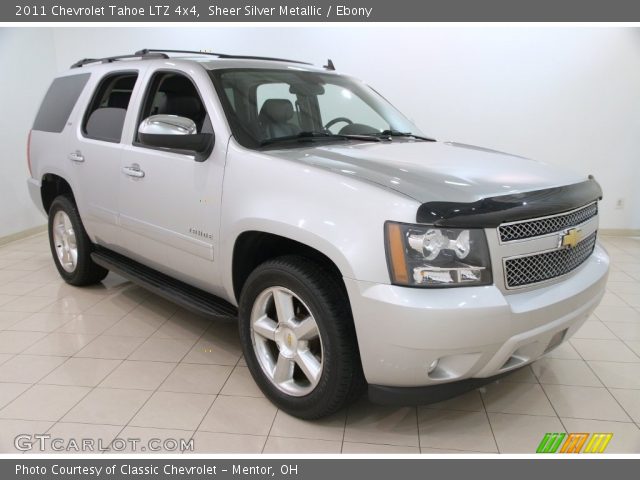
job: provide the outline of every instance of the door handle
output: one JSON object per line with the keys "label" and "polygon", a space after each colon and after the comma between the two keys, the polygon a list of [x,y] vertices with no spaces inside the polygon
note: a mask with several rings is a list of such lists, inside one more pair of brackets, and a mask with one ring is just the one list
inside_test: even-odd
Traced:
{"label": "door handle", "polygon": [[123,167],[122,170],[123,173],[129,176],[139,178],[143,178],[145,175],[145,171],[141,170],[139,165],[137,164],[131,164],[133,165]]}
{"label": "door handle", "polygon": [[85,161],[84,157],[81,153],[80,151],[76,151],[74,152],[73,152],[68,155],[68,159],[72,161],[77,163],[81,163]]}

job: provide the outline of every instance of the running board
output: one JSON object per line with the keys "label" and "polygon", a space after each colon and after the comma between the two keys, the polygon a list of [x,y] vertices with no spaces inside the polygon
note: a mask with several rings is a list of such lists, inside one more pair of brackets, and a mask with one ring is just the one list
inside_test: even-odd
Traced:
{"label": "running board", "polygon": [[193,312],[207,316],[226,317],[237,317],[237,311],[236,307],[224,300],[200,289],[196,288],[124,256],[99,246],[91,255],[92,259],[95,263],[136,283],[152,292],[173,302]]}

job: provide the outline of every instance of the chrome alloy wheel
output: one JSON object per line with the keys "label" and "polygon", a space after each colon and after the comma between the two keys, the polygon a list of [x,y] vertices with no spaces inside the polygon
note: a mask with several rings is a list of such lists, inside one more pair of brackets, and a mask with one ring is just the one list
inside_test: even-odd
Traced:
{"label": "chrome alloy wheel", "polygon": [[53,240],[56,253],[60,264],[65,271],[71,273],[75,271],[77,265],[78,251],[75,232],[69,216],[63,211],[59,210],[55,215],[53,221]]}
{"label": "chrome alloy wheel", "polygon": [[264,290],[255,300],[251,314],[251,332],[254,351],[264,373],[277,388],[286,394],[299,397],[309,394],[317,386],[323,372],[323,348],[318,325],[306,304],[293,292],[283,287],[276,286]]}

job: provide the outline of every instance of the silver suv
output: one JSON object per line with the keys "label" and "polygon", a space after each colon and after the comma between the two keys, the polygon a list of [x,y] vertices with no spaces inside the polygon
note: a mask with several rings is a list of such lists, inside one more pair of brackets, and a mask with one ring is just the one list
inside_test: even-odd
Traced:
{"label": "silver suv", "polygon": [[79,61],[53,81],[37,114],[29,139],[29,187],[33,200],[49,216],[49,235],[54,261],[64,281],[79,286],[100,282],[112,270],[183,306],[209,316],[237,318],[246,362],[258,386],[278,407],[300,418],[318,418],[336,411],[367,389],[374,402],[414,404],[438,401],[487,382],[536,360],[572,336],[594,309],[603,295],[609,266],[608,256],[597,242],[599,185],[592,177],[564,171],[535,161],[469,145],[436,141],[427,136],[375,91],[356,78],[336,73],[331,62],[324,69],[289,60],[177,51],[142,50],[132,55]]}

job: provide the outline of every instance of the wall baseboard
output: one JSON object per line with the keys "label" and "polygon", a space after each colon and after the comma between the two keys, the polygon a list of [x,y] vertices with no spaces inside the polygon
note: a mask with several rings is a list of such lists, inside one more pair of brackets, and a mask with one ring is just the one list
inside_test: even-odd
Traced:
{"label": "wall baseboard", "polygon": [[45,224],[28,229],[9,235],[0,238],[0,246],[35,235],[36,234],[44,232],[47,230],[47,225]]}
{"label": "wall baseboard", "polygon": [[640,236],[640,229],[599,229],[599,233],[604,236]]}

